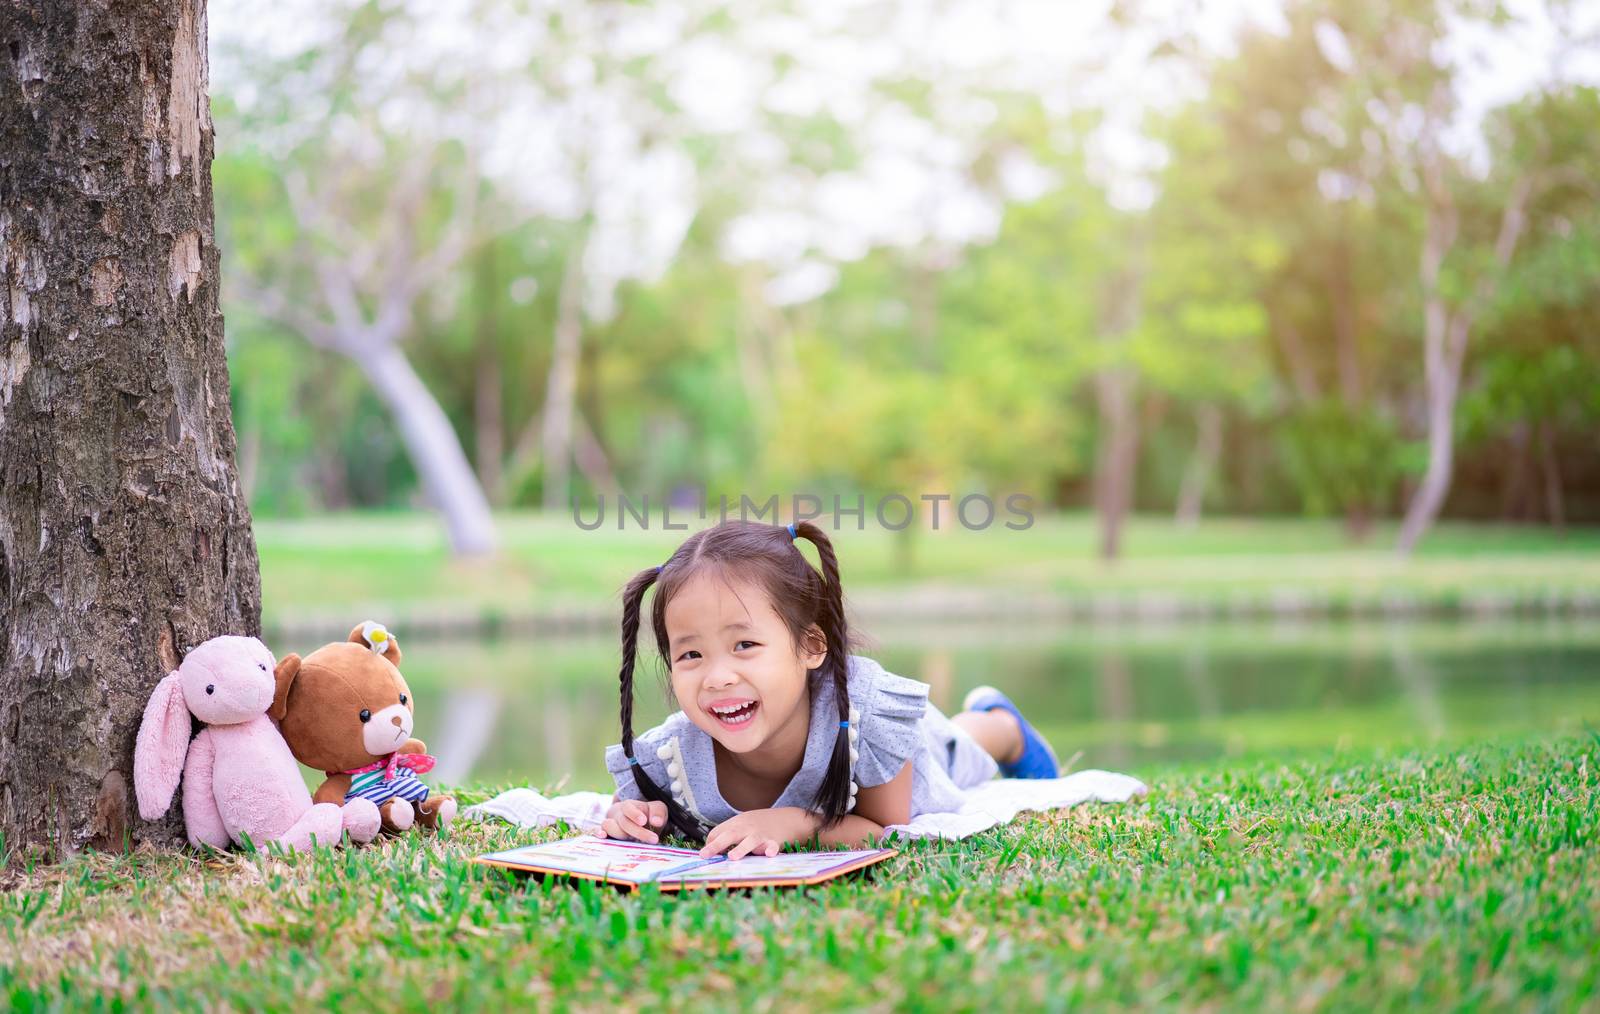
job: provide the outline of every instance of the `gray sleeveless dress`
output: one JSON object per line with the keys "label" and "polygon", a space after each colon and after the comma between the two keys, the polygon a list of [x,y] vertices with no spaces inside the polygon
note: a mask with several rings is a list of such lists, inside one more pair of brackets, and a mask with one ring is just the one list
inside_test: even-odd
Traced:
{"label": "gray sleeveless dress", "polygon": [[[994,777],[999,767],[986,751],[928,701],[928,684],[892,674],[870,658],[852,654],[848,663],[847,686],[851,704],[853,779],[858,786],[871,787],[889,782],[910,759],[913,767],[911,814],[959,811],[967,790]],[[679,711],[657,726],[635,737],[635,756],[655,783],[667,789],[685,809],[713,827],[739,813],[718,792],[712,738]],[[832,681],[813,687],[805,762],[772,806],[811,808],[833,750],[839,722]],[[606,749],[606,762],[616,784],[618,799],[642,799],[619,743]]]}

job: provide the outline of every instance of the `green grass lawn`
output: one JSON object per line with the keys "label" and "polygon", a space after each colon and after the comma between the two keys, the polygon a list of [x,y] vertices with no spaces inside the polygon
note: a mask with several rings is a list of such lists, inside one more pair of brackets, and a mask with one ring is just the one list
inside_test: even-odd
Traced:
{"label": "green grass lawn", "polygon": [[410,836],[376,847],[290,859],[261,856],[86,855],[54,868],[27,869],[14,857],[0,874],[0,1004],[18,1010],[130,1003],[293,1010],[309,1004],[412,1010],[431,1006],[589,1008],[692,1004],[709,1009],[1060,1009],[1079,1005],[1294,1009],[1593,1008],[1600,963],[1600,738],[1591,732],[1390,751],[1374,748],[1175,768],[1156,774],[1146,802],[1035,817],[962,843],[912,843],[873,880],[849,880],[806,891],[674,896],[519,881],[466,864],[467,856],[535,838],[499,824],[462,825],[443,840]]}
{"label": "green grass lawn", "polygon": [[[1405,595],[1447,601],[1482,594],[1536,596],[1546,593],[1600,593],[1600,529],[1572,529],[1564,537],[1542,528],[1457,524],[1439,525],[1410,561],[1393,556],[1393,527],[1380,526],[1365,545],[1351,546],[1337,522],[1294,519],[1210,520],[1188,531],[1163,518],[1135,518],[1126,532],[1126,558],[1111,567],[1095,557],[1096,523],[1089,515],[1040,516],[1028,531],[946,529],[906,536],[875,529],[839,531],[835,537],[849,594],[870,596],[912,583],[935,588],[1075,596],[1161,594],[1213,602],[1254,595],[1309,593],[1337,603]],[[266,618],[351,614],[397,607],[513,612],[608,604],[631,575],[666,558],[687,533],[661,531],[657,517],[650,531],[579,530],[568,515],[510,514],[498,519],[503,549],[493,560],[452,561],[437,520],[426,514],[381,514],[256,521]]]}

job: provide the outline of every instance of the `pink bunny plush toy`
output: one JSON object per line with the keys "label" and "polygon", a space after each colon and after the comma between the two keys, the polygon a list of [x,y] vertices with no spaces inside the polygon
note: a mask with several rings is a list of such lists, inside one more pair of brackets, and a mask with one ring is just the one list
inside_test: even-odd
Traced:
{"label": "pink bunny plush toy", "polygon": [[[381,820],[375,804],[361,798],[342,805],[314,804],[295,761],[275,723],[267,715],[275,691],[275,658],[262,642],[252,637],[220,636],[191,649],[178,669],[159,682],[145,711],[137,737],[134,758],[134,787],[142,818],[155,820],[167,812],[182,775],[183,809],[189,843],[223,848],[246,837],[259,848],[272,841],[295,850],[338,843],[344,830],[357,842],[368,842],[377,834]],[[191,743],[191,713],[207,725]]]}

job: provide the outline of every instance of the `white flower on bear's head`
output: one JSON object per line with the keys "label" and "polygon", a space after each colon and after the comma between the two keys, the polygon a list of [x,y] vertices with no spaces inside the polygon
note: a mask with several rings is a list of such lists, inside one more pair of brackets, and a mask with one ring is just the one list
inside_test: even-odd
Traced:
{"label": "white flower on bear's head", "polygon": [[366,621],[362,627],[362,637],[366,644],[375,654],[383,655],[389,647],[391,640],[391,636],[384,625],[375,621]]}

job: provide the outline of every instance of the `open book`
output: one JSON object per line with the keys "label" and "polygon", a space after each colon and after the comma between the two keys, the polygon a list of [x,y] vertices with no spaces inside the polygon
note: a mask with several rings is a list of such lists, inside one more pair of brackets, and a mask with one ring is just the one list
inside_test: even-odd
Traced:
{"label": "open book", "polygon": [[711,887],[801,886],[818,884],[870,866],[896,854],[897,850],[830,851],[781,853],[775,857],[752,856],[730,861],[724,856],[702,858],[695,850],[584,836],[478,856],[475,862],[532,874],[553,874],[593,880],[630,889],[644,883],[655,883],[663,890]]}

